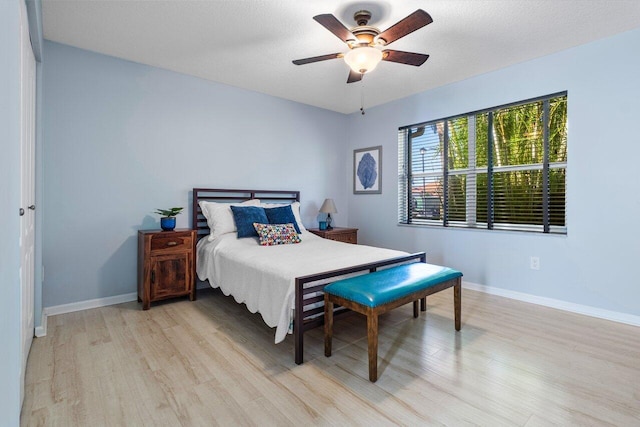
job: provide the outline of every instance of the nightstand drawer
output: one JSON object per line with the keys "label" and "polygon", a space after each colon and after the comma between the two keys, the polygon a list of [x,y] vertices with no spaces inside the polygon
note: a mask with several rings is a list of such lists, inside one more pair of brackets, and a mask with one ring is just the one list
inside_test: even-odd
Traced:
{"label": "nightstand drawer", "polygon": [[343,242],[347,243],[356,244],[357,244],[357,236],[355,233],[349,232],[347,233],[338,233],[331,235],[330,239]]}
{"label": "nightstand drawer", "polygon": [[193,243],[191,232],[179,233],[174,232],[168,235],[164,235],[161,233],[154,234],[151,239],[151,252],[156,253],[191,250]]}
{"label": "nightstand drawer", "polygon": [[349,228],[335,227],[329,230],[309,229],[306,230],[323,238],[353,244],[357,244],[357,236],[358,228]]}

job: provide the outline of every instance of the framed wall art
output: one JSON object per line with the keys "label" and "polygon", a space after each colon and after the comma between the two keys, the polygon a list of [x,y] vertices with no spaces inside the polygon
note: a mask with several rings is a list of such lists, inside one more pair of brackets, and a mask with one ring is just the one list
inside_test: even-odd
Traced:
{"label": "framed wall art", "polygon": [[381,194],[382,152],[382,146],[373,147],[354,150],[353,180],[354,184],[354,194]]}

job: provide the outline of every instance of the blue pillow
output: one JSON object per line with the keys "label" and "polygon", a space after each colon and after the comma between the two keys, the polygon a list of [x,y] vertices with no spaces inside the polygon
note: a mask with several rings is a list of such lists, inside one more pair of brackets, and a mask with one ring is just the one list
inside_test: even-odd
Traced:
{"label": "blue pillow", "polygon": [[268,219],[265,213],[265,208],[254,206],[231,206],[232,211],[236,225],[238,238],[251,237],[259,237],[253,225],[255,223],[268,223]]}
{"label": "blue pillow", "polygon": [[268,219],[268,224],[283,224],[292,223],[294,226],[297,233],[301,232],[299,227],[295,219],[291,206],[287,204],[287,206],[278,207],[274,208],[265,208],[264,210]]}

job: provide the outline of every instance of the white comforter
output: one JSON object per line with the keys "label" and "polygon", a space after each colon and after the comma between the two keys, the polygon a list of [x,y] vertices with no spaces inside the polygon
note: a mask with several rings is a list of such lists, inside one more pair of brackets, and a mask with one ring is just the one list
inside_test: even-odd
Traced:
{"label": "white comforter", "polygon": [[225,295],[232,295],[238,303],[244,303],[252,313],[259,312],[268,326],[276,328],[275,343],[283,341],[289,329],[293,314],[295,291],[295,278],[307,275],[405,255],[405,252],[360,245],[355,245],[324,239],[305,231],[301,236],[302,243],[273,246],[260,246],[256,238],[237,238],[235,233],[225,234],[211,242],[203,238],[197,244],[197,273],[200,280],[209,280],[210,285],[215,288],[220,288]]}

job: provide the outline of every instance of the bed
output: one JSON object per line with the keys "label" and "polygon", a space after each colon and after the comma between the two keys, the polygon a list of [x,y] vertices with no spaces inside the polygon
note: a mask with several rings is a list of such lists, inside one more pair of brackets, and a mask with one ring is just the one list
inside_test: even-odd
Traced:
{"label": "bed", "polygon": [[[323,288],[330,282],[353,275],[364,274],[393,265],[410,262],[426,262],[424,253],[409,254],[405,252],[361,245],[353,245],[321,238],[305,230],[298,213],[300,197],[299,191],[238,190],[200,188],[193,188],[192,228],[197,231],[198,240],[196,248],[196,273],[200,280],[209,282],[210,286],[220,289],[227,296],[231,295],[239,303],[244,303],[252,313],[259,312],[267,325],[276,328],[275,343],[283,341],[288,333],[293,332],[295,347],[295,364],[303,363],[304,332],[323,324]],[[214,202],[216,209],[224,203],[246,204],[267,207],[292,204],[300,229],[301,243],[270,246],[260,246],[255,238],[238,238],[235,232],[229,232],[232,223],[222,227],[216,225],[229,220],[228,212],[224,217],[217,216],[214,223],[206,218],[200,204],[202,202]],[[336,307],[335,315],[345,312],[344,308]],[[207,210],[207,217],[216,216]]]}

